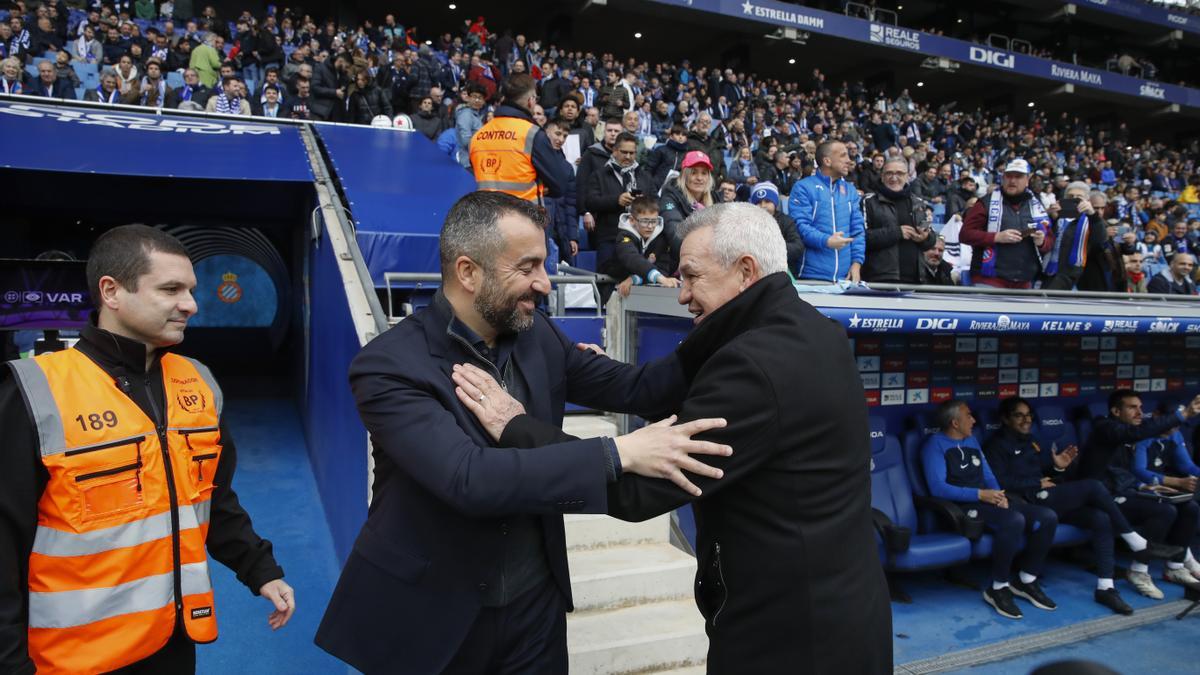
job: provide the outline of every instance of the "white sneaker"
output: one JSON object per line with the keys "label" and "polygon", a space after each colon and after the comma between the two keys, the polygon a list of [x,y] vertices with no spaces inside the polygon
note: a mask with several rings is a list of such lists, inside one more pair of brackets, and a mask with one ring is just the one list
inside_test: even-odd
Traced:
{"label": "white sneaker", "polygon": [[1190,558],[1184,562],[1184,568],[1189,572],[1198,580],[1200,580],[1200,562],[1193,558]]}
{"label": "white sneaker", "polygon": [[1184,567],[1174,569],[1166,568],[1164,572],[1163,579],[1168,582],[1178,584],[1193,589],[1200,589],[1200,582]]}
{"label": "white sneaker", "polygon": [[1152,579],[1148,573],[1128,571],[1127,578],[1139,593],[1147,597],[1157,600],[1163,599],[1164,595],[1155,585]]}

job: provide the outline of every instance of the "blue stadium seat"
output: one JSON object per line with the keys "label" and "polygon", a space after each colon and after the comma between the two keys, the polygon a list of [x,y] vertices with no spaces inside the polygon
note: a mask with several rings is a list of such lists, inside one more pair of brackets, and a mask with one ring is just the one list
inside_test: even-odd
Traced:
{"label": "blue stadium seat", "polygon": [[41,60],[45,59],[35,59],[33,64],[27,65],[25,67],[26,72],[33,78],[37,78],[38,74],[37,63]]}
{"label": "blue stadium seat", "polygon": [[98,66],[94,63],[88,63],[80,61],[72,61],[71,66],[82,83],[86,83],[91,76],[98,76]]}
{"label": "blue stadium seat", "polygon": [[941,531],[926,531],[919,527],[917,511],[913,501],[913,492],[900,443],[894,435],[885,434],[885,424],[882,419],[872,417],[871,422],[872,472],[872,507],[884,513],[895,525],[912,529],[912,535],[908,551],[887,553],[887,569],[897,571],[912,571],[950,567],[967,561],[970,557],[971,546],[969,540],[957,534]]}
{"label": "blue stadium seat", "polygon": [[586,251],[580,250],[575,259],[575,266],[587,270],[594,272],[596,271],[596,251]]}
{"label": "blue stadium seat", "polygon": [[83,100],[84,96],[84,92],[86,91],[86,87],[82,85],[74,88],[75,92],[75,96],[76,100]]}
{"label": "blue stadium seat", "polygon": [[1075,427],[1063,407],[1052,405],[1038,407],[1035,412],[1035,425],[1033,429],[1033,434],[1043,451],[1058,452],[1072,445],[1080,445]]}
{"label": "blue stadium seat", "polygon": [[[916,432],[910,432],[904,437],[903,449],[906,465],[915,498],[930,499],[930,495],[925,480],[920,456],[922,447],[926,441],[925,437]],[[970,542],[971,554],[971,559],[980,559],[989,557],[992,549],[992,535],[985,532],[977,539]],[[938,521],[935,513],[928,511],[921,514],[922,527],[930,530],[943,527]]]}
{"label": "blue stadium seat", "polygon": [[166,73],[166,84],[173,89],[177,89],[183,87],[185,83],[183,75],[176,71],[171,71]]}

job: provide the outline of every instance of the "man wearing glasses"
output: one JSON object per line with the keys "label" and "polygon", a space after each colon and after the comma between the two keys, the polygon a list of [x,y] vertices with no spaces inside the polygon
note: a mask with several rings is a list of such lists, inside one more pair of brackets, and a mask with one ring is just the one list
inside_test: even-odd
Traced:
{"label": "man wearing glasses", "polygon": [[862,270],[862,278],[869,282],[920,284],[923,279],[922,269],[924,252],[932,248],[936,241],[927,217],[928,202],[911,193],[908,177],[907,162],[900,157],[887,160],[882,169],[880,190],[863,197],[866,239],[866,258]]}
{"label": "man wearing glasses", "polygon": [[[1092,551],[1098,578],[1093,600],[1117,613],[1128,615],[1134,612],[1124,601],[1114,585],[1114,533],[1128,543],[1137,561],[1146,562],[1153,556],[1175,551],[1148,541],[1134,529],[1099,480],[1089,479],[1062,482],[1066,471],[1078,455],[1078,448],[1073,445],[1059,450],[1040,447],[1031,434],[1033,417],[1030,405],[1022,398],[1012,397],[1001,401],[999,408],[1002,427],[985,445],[986,459],[1009,500],[1020,500],[1034,508],[1048,509],[1057,516],[1057,520],[1090,530]],[[1015,594],[1025,597],[1021,591],[1014,588]]]}

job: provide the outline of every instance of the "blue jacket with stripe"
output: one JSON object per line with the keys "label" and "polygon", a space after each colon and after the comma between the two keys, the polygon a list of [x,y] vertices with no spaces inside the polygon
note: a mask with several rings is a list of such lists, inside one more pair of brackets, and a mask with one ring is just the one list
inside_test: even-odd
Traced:
{"label": "blue jacket with stripe", "polygon": [[[865,233],[861,199],[854,185],[845,179],[832,180],[829,176],[818,173],[797,182],[793,187],[789,199],[789,215],[794,219],[806,250],[797,276],[802,279],[834,281],[846,278],[853,263],[863,264],[865,257]],[[835,231],[854,240],[851,244],[840,249],[829,248],[827,241]]]}

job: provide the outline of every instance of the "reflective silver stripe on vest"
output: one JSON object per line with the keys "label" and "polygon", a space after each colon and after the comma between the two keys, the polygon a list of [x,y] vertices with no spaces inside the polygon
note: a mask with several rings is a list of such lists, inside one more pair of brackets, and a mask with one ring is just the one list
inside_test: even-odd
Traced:
{"label": "reflective silver stripe on vest", "polygon": [[59,454],[66,451],[65,433],[57,405],[52,393],[45,373],[33,359],[18,359],[7,363],[16,376],[22,394],[38,433],[40,452],[43,457]]}
{"label": "reflective silver stripe on vest", "polygon": [[[29,629],[62,629],[82,626],[121,615],[158,609],[171,605],[174,598],[173,572],[146,577],[112,587],[55,592],[29,592]],[[206,561],[181,566],[182,588],[184,596],[210,592],[211,586]]]}
{"label": "reflective silver stripe on vest", "polygon": [[197,360],[186,357],[180,357],[191,363],[201,377],[213,393],[215,410],[218,417],[221,413],[223,408],[223,393],[216,380],[207,366]]}
{"label": "reflective silver stripe on vest", "polygon": [[527,129],[524,150],[524,154],[527,156],[531,156],[535,140],[537,136],[537,127],[531,123],[530,127]]}
{"label": "reflective silver stripe on vest", "polygon": [[[41,555],[55,557],[65,557],[93,555],[162,539],[171,536],[170,511],[164,512],[133,522],[83,533],[68,532],[38,525],[32,551]],[[209,522],[211,510],[211,499],[189,506],[180,506],[178,510],[181,531],[197,528]]]}
{"label": "reflective silver stripe on vest", "polygon": [[488,181],[478,181],[478,188],[482,190],[515,191],[524,191],[536,188],[537,182]]}

